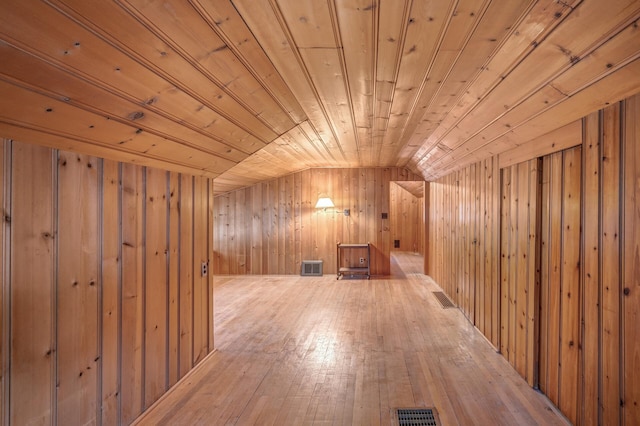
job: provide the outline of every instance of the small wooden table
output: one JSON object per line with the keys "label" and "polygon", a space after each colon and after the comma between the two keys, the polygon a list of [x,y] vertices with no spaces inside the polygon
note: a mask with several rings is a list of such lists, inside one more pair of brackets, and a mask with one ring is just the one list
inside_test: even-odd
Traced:
{"label": "small wooden table", "polygon": [[[370,257],[370,243],[361,243],[349,244],[337,243],[337,279],[346,274],[350,275],[355,274],[366,274],[368,280],[371,275],[370,264],[371,266]],[[343,254],[344,251],[350,249],[366,249],[367,257],[365,262],[366,266],[342,266]]]}

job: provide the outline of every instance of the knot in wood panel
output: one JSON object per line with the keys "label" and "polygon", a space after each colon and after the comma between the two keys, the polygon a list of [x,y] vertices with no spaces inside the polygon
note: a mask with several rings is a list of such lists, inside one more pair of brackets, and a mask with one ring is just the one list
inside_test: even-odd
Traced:
{"label": "knot in wood panel", "polygon": [[145,114],[141,111],[137,111],[130,114],[129,114],[128,118],[133,121],[138,120],[144,118]]}

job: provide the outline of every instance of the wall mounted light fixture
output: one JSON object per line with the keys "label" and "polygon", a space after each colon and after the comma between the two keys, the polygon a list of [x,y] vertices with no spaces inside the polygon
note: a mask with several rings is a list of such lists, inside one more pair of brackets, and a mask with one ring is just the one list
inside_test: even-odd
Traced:
{"label": "wall mounted light fixture", "polygon": [[[322,209],[326,212],[328,207],[329,208],[335,208],[335,206],[331,199],[328,197],[324,197],[320,196],[315,206],[316,209]],[[344,209],[343,211],[337,210],[333,212],[336,213],[342,213],[346,216],[350,216],[350,210],[348,209]]]}

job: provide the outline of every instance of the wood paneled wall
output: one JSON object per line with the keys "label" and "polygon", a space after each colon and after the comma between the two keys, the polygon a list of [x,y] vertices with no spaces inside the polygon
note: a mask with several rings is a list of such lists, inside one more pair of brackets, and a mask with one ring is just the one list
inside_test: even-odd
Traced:
{"label": "wood paneled wall", "polygon": [[537,373],[537,299],[539,283],[540,258],[539,254],[540,242],[540,205],[541,187],[540,183],[541,163],[537,158],[501,170],[500,279],[500,350],[510,363],[532,386],[537,385],[535,374]]}
{"label": "wood paneled wall", "polygon": [[2,242],[2,365],[2,421],[12,424],[128,424],[155,401],[213,349],[212,275],[201,276],[201,263],[210,259],[213,197],[211,180],[106,160],[17,142],[3,141],[1,150],[3,213]]}
{"label": "wood paneled wall", "polygon": [[497,347],[499,343],[499,307],[498,256],[499,252],[498,227],[500,182],[497,158],[495,157],[478,163],[429,184],[428,241],[428,272],[439,284],[464,313],[489,339]]}
{"label": "wood paneled wall", "polygon": [[[400,186],[392,182],[390,186],[390,195],[389,214],[391,230],[391,250],[405,251],[424,254],[424,226],[425,222],[424,215],[424,201],[423,197],[418,197]],[[394,248],[394,240],[399,240],[399,248]]]}
{"label": "wood paneled wall", "polygon": [[580,277],[581,223],[581,205],[582,145],[577,147],[543,157],[542,201],[541,244],[540,264],[541,268],[539,328],[540,332],[539,351],[540,357],[539,386],[573,423],[577,421],[577,413],[579,378],[580,309],[581,282]]}
{"label": "wood paneled wall", "polygon": [[[336,273],[336,242],[372,244],[371,262],[372,274],[385,276],[391,272],[389,256],[391,243],[390,219],[381,219],[381,213],[390,213],[390,181],[421,180],[406,169],[388,168],[337,169],[310,169],[218,196],[215,203],[214,258],[214,274],[300,274],[301,260],[323,260],[324,274]],[[328,195],[336,205],[336,209],[318,210],[313,208],[320,194]],[[350,216],[343,216],[342,209],[350,208]]]}
{"label": "wood paneled wall", "polygon": [[[574,424],[637,424],[640,416],[640,218],[640,94],[583,118],[581,133],[569,149],[566,139],[561,151],[501,169],[500,202],[496,202],[495,183],[487,173],[474,182],[471,178],[480,166],[476,164],[430,184],[429,245],[429,272],[472,321],[532,385],[537,385]],[[484,250],[486,263],[501,268],[488,278],[466,259],[477,259],[478,253],[471,243],[480,229],[485,229],[484,248],[491,234],[499,235],[500,247],[489,244],[492,250]],[[481,312],[477,300],[473,311],[465,296],[483,292],[495,295]],[[488,201],[478,207],[477,197]],[[495,298],[496,288],[502,296]],[[494,163],[493,176],[498,176]]]}

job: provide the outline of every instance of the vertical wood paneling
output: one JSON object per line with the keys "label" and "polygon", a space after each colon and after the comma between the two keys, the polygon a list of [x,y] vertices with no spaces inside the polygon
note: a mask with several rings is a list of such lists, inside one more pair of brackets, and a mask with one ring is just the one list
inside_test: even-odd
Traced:
{"label": "vertical wood paneling", "polygon": [[4,258],[4,253],[10,251],[10,247],[7,246],[10,234],[10,204],[7,199],[10,197],[10,175],[11,141],[4,139],[0,139],[0,206],[2,215],[0,218],[0,254],[3,260],[0,264],[0,379],[0,423],[9,424],[9,410],[8,401],[9,395],[8,388],[8,350],[10,346],[9,341],[8,319],[9,313],[5,307],[5,303],[9,302],[8,295],[9,281],[5,275],[8,271],[10,265],[5,265]]}
{"label": "vertical wood paneling", "polygon": [[57,161],[58,170],[57,279],[56,309],[57,313],[56,339],[57,343],[57,424],[86,424],[96,417],[98,363],[99,359],[98,325],[99,309],[99,279],[98,266],[99,262],[98,187],[98,160],[93,157],[60,151]]}
{"label": "vertical wood paneling", "polygon": [[230,262],[229,267],[233,267],[233,270],[229,270],[229,273],[236,274],[242,274],[246,265],[244,227],[235,226],[236,221],[244,224],[244,217],[245,191],[238,191],[228,195],[230,195],[228,204],[227,221],[226,231],[228,232],[227,236],[227,240],[233,253],[236,253],[236,262]]}
{"label": "vertical wood paneling", "polygon": [[276,196],[276,217],[274,223],[277,230],[277,243],[276,247],[277,265],[276,274],[285,274],[286,267],[285,265],[288,255],[286,248],[287,218],[288,211],[287,206],[287,177],[284,177],[277,180],[279,183]]}
{"label": "vertical wood paneling", "polygon": [[460,200],[460,184],[462,172],[458,171],[455,176],[452,186],[455,192],[452,194],[451,203],[453,211],[451,226],[451,253],[453,260],[450,271],[452,283],[451,288],[451,294],[455,303],[460,306],[462,303],[462,291],[460,283],[462,264],[461,259],[465,247],[461,246],[462,224],[460,220],[461,211]]}
{"label": "vertical wood paneling", "polygon": [[511,239],[506,237],[510,234],[510,219],[511,189],[511,168],[507,168],[502,171],[501,176],[501,230],[500,234],[502,237],[500,241],[501,247],[501,260],[500,264],[501,272],[501,300],[500,323],[501,327],[500,350],[503,355],[508,359],[508,354],[507,345],[509,341],[508,326],[509,328],[509,308],[510,304],[509,299],[509,270],[508,266],[510,262],[510,244]]}
{"label": "vertical wood paneling", "polygon": [[580,183],[581,175],[581,148],[577,147],[564,152],[563,167],[562,225],[562,256],[560,321],[561,325],[560,336],[560,362],[561,368],[559,394],[559,407],[572,422],[576,423],[578,414],[579,345],[580,313],[579,309],[580,291],[579,269],[580,265],[580,199],[581,187]]}
{"label": "vertical wood paneling", "polygon": [[117,424],[119,417],[119,400],[120,378],[119,370],[120,346],[119,338],[121,330],[120,317],[120,302],[121,298],[120,277],[121,249],[120,240],[120,198],[121,194],[120,173],[120,164],[114,161],[104,160],[102,164],[102,266],[102,326],[101,355],[100,360],[102,367],[101,375],[102,387],[101,416],[102,424],[106,425]]}
{"label": "vertical wood paneling", "polygon": [[[390,195],[390,183],[394,180],[415,180],[413,173],[395,168],[371,168],[367,169],[310,169],[229,193],[217,196],[214,205],[214,216],[229,225],[216,224],[214,235],[215,261],[213,268],[214,274],[299,274],[301,261],[319,259],[324,261],[324,274],[336,273],[336,242],[372,242],[371,262],[373,275],[385,275],[390,272],[389,253],[392,243],[391,219],[381,219],[381,213],[391,214]],[[424,226],[417,200],[411,200],[411,223],[403,223],[404,233],[411,236],[400,240],[410,240],[408,250],[414,250],[414,246],[423,251]],[[331,196],[337,208],[317,211],[314,207],[320,194]],[[343,209],[350,209],[350,216],[344,216]],[[356,253],[351,253],[353,259],[363,257]],[[242,268],[243,258],[248,267]]]}
{"label": "vertical wood paneling", "polygon": [[530,354],[531,361],[539,371],[539,387],[575,423],[578,417],[578,396],[580,377],[580,319],[581,292],[580,269],[581,219],[581,180],[582,176],[581,147],[574,148],[550,155],[544,158],[543,163],[544,175],[541,216],[541,224],[543,244],[541,250],[541,295],[539,299],[540,312],[542,317],[539,328],[540,352],[540,359],[537,367],[535,354]]}
{"label": "vertical wood paneling", "polygon": [[213,241],[215,233],[214,226],[214,186],[213,179],[206,179],[207,183],[206,200],[207,207],[206,214],[206,220],[207,230],[206,237],[207,245],[206,249],[207,267],[207,284],[206,305],[207,309],[206,324],[207,340],[208,344],[207,349],[207,355],[215,350],[214,327],[214,276],[210,259],[211,259],[213,251]]}
{"label": "vertical wood paneling", "polygon": [[528,255],[527,296],[526,319],[527,334],[526,351],[526,362],[527,366],[525,378],[531,386],[538,386],[539,326],[538,318],[539,314],[538,310],[540,298],[540,246],[541,210],[540,206],[541,200],[541,160],[537,159],[530,161],[529,183],[528,222],[528,245],[527,249]]}
{"label": "vertical wood paneling", "polygon": [[144,313],[144,403],[145,409],[167,389],[168,381],[167,369],[168,335],[168,266],[167,262],[168,246],[167,224],[168,200],[167,195],[168,173],[157,169],[147,168],[145,179],[145,250]]}
{"label": "vertical wood paneling", "polygon": [[600,187],[600,163],[601,159],[600,144],[600,113],[595,112],[584,119],[583,153],[584,157],[583,172],[583,233],[584,245],[581,277],[583,285],[583,338],[582,342],[583,352],[583,367],[582,398],[584,402],[581,416],[585,425],[595,425],[599,423],[599,349],[600,345],[599,320],[600,294],[599,290],[600,272]]}
{"label": "vertical wood paneling", "polygon": [[[497,159],[492,158],[430,183],[428,222],[429,241],[425,245],[428,249],[428,273],[435,279],[454,302],[458,304],[465,314],[495,345],[499,345],[500,335],[509,332],[508,328],[500,326],[500,312],[492,308],[500,304],[500,297],[508,298],[508,293],[502,293],[498,275],[500,266],[498,254],[498,241],[508,244],[509,240],[499,241],[499,225],[500,205],[511,200],[511,170],[504,170],[504,187],[500,183],[500,174],[497,169]],[[505,227],[509,225],[509,217],[502,221]],[[504,198],[499,197],[503,188]],[[503,353],[507,353],[506,348],[502,348]]]}
{"label": "vertical wood paneling", "polygon": [[491,216],[491,225],[487,231],[491,236],[491,251],[486,261],[490,264],[491,274],[490,282],[485,281],[485,285],[491,285],[492,289],[492,312],[486,314],[491,316],[493,334],[493,338],[492,342],[496,348],[500,348],[500,314],[501,310],[500,306],[501,302],[500,291],[501,282],[500,269],[500,231],[501,227],[500,216],[501,197],[500,196],[500,172],[498,166],[498,159],[494,156],[491,160],[491,170],[489,174],[490,178],[488,184],[491,188],[492,195],[490,212]]}
{"label": "vertical wood paneling", "polygon": [[[313,203],[312,198],[316,196],[315,192],[312,195],[311,182],[311,170],[307,170],[300,172],[301,188],[301,223],[301,251],[303,260],[307,260],[314,259],[313,254],[315,242],[311,239],[312,233],[312,228],[316,225],[314,219],[313,215],[315,211],[314,207],[317,200]],[[263,269],[252,271],[255,274],[261,274]],[[331,265],[324,265],[327,269]],[[351,214],[354,214],[353,208]]]}
{"label": "vertical wood paneling", "polygon": [[201,244],[200,265],[206,264],[206,274],[198,274],[201,278],[201,292],[199,296],[197,294],[194,298],[195,303],[200,303],[201,307],[201,316],[194,318],[194,321],[199,323],[202,342],[200,348],[200,361],[210,352],[209,347],[212,342],[210,337],[213,320],[211,316],[213,307],[212,302],[212,276],[210,259],[212,234],[211,233],[212,229],[209,225],[212,216],[211,213],[209,197],[214,193],[210,187],[211,179],[204,177],[198,177],[202,182],[199,198],[201,202],[201,218],[199,230],[194,233],[194,241]]}
{"label": "vertical wood paneling", "polygon": [[552,154],[550,177],[550,216],[544,219],[550,221],[549,262],[549,322],[550,326],[548,338],[549,350],[548,367],[549,397],[557,406],[559,402],[560,351],[561,303],[561,261],[562,247],[561,243],[563,223],[562,199],[563,165],[563,153]]}
{"label": "vertical wood paneling", "polygon": [[194,267],[193,251],[194,241],[189,236],[193,235],[194,204],[193,176],[181,175],[180,180],[179,201],[180,217],[180,259],[179,312],[180,310],[179,321],[180,339],[179,346],[180,350],[179,357],[179,374],[182,378],[193,366],[193,322],[194,288],[194,274],[198,272]]}
{"label": "vertical wood paneling", "polygon": [[[422,217],[424,198],[419,198],[395,183],[391,182],[390,188],[389,209],[389,213],[391,250],[408,251],[422,254],[424,252],[423,245],[424,232],[422,232],[424,219]],[[393,240],[400,240],[400,248],[393,248]],[[379,217],[380,213],[379,211],[376,216]]]}
{"label": "vertical wood paneling", "polygon": [[[380,173],[381,169],[365,169],[366,196],[366,200],[365,204],[366,208],[365,213],[365,224],[366,242],[375,243],[378,231],[376,223],[378,223],[376,215],[377,211],[376,207],[377,201],[377,192],[376,181],[381,178]],[[371,249],[371,258],[365,261],[370,262],[374,271],[379,266],[373,266],[379,259],[379,249],[374,245]],[[384,191],[389,192],[388,184]]]}
{"label": "vertical wood paneling", "polygon": [[538,275],[540,251],[538,246],[541,242],[538,229],[539,217],[538,213],[541,188],[539,177],[539,161],[535,159],[502,170],[502,192],[503,196],[502,209],[501,257],[502,291],[501,318],[504,328],[499,341],[505,356],[514,367],[532,386],[537,383],[537,368],[535,364],[538,351],[537,331],[538,327],[537,301],[539,297]]}
{"label": "vertical wood paneling", "polygon": [[[478,234],[479,241],[485,239],[480,262],[499,256],[500,264],[494,263],[495,273],[488,279],[487,265],[469,271],[471,286],[476,292],[476,325],[493,342],[488,330],[497,326],[495,343],[502,353],[531,384],[539,387],[574,424],[635,424],[638,418],[639,324],[640,283],[638,266],[640,262],[638,189],[640,185],[638,144],[640,140],[640,96],[636,96],[583,119],[583,139],[575,141],[574,147],[501,170],[501,178],[489,183],[489,172],[476,174],[476,184],[469,184],[466,170],[457,171],[431,184],[429,227],[432,239],[429,243],[429,272],[448,294],[466,311],[465,291],[472,291],[466,284],[465,261],[468,251],[466,240],[482,225],[497,238],[495,251],[487,250],[488,235]],[[492,284],[498,296],[487,306],[485,293]],[[486,215],[467,215],[467,204]],[[492,203],[488,201],[491,186],[495,192]],[[485,298],[484,308],[478,303]],[[467,191],[475,193],[471,199]]]}
{"label": "vertical wood paneling", "polygon": [[[294,255],[295,266],[292,271],[292,274],[296,274],[301,271],[302,255],[302,243],[301,238],[303,230],[303,224],[302,220],[303,216],[302,187],[302,181],[300,172],[293,175],[293,207],[294,211],[293,216],[293,225],[294,229],[293,234],[293,246],[292,248]],[[347,201],[344,205],[348,205]],[[252,273],[249,269],[248,273]]]}
{"label": "vertical wood paneling", "polygon": [[[267,191],[266,196],[267,194],[266,200],[263,199],[263,203],[268,200],[270,204],[263,204],[263,208],[266,212],[266,224],[263,228],[263,240],[267,241],[268,246],[266,262],[267,268],[267,273],[273,274],[277,274],[278,262],[278,214],[278,189],[279,181],[276,179],[266,183]],[[233,258],[233,256],[226,256],[229,258]],[[263,226],[265,223],[263,220]]]}
{"label": "vertical wood paneling", "polygon": [[[11,273],[3,291],[12,298],[4,304],[11,328],[3,330],[3,342],[11,342],[5,363],[11,367],[2,374],[9,378],[11,401],[7,415],[11,424],[128,424],[153,403],[208,353],[213,350],[213,281],[210,273],[198,280],[198,291],[194,292],[194,271],[211,260],[213,228],[213,192],[211,179],[197,178],[197,192],[194,192],[193,177],[14,142],[6,142],[10,157],[3,159],[4,193],[12,194],[5,207],[6,222],[11,228],[11,242],[3,252],[5,265],[11,258]],[[198,206],[197,224],[194,220],[194,204]]]}
{"label": "vertical wood paneling", "polygon": [[[393,172],[397,172],[397,168],[383,168],[381,177],[378,182],[378,189],[376,194],[380,199],[375,203],[378,208],[376,215],[376,226],[378,226],[378,239],[374,243],[376,248],[375,253],[378,255],[373,264],[383,268],[382,265],[390,265],[390,252],[393,246],[393,238],[391,235],[391,223],[390,213],[392,205],[390,199],[391,194],[390,189],[386,190],[387,186],[392,180]],[[382,213],[387,213],[387,219],[382,219]]]}
{"label": "vertical wood paneling", "polygon": [[144,247],[143,238],[144,224],[143,217],[144,189],[142,168],[123,163],[122,168],[122,272],[122,322],[121,371],[122,401],[121,418],[123,423],[130,423],[143,409],[143,350],[143,278],[144,270],[143,253]]}
{"label": "vertical wood paneling", "polygon": [[623,289],[622,318],[624,330],[623,341],[623,361],[622,366],[623,393],[624,408],[622,414],[623,424],[630,425],[640,418],[640,350],[640,294],[640,115],[640,96],[636,96],[626,101],[624,113],[624,131],[623,147],[624,187],[623,198],[624,202],[623,243],[623,264],[622,275]]}
{"label": "vertical wood paneling", "polygon": [[180,335],[179,326],[180,322],[179,317],[179,311],[180,301],[179,296],[180,274],[179,264],[180,258],[179,234],[180,230],[179,189],[180,181],[180,176],[176,173],[170,173],[168,194],[169,198],[168,254],[168,283],[169,287],[168,298],[168,379],[168,383],[169,387],[174,385],[179,379],[179,345]]}
{"label": "vertical wood paneling", "polygon": [[[547,376],[549,369],[548,361],[549,357],[549,343],[547,337],[550,329],[553,325],[549,310],[550,305],[549,301],[550,297],[549,277],[550,273],[549,265],[550,259],[550,220],[541,220],[541,229],[540,238],[541,242],[540,255],[540,295],[539,299],[540,303],[539,308],[540,320],[538,326],[540,339],[539,341],[538,386],[541,391],[548,394],[548,378]],[[550,217],[550,196],[551,156],[545,156],[542,161],[541,204],[541,218],[546,218]]]}
{"label": "vertical wood paneling", "polygon": [[601,240],[601,272],[603,281],[601,301],[602,309],[602,416],[613,424],[619,424],[621,406],[620,381],[620,355],[621,333],[620,314],[621,294],[620,271],[620,128],[620,104],[615,104],[603,110],[602,158],[601,173],[601,195],[602,199],[601,220],[602,227]]}
{"label": "vertical wood paneling", "polygon": [[430,243],[435,234],[432,230],[430,226],[429,216],[431,208],[431,195],[432,187],[430,182],[424,182],[424,194],[421,200],[422,208],[421,216],[422,220],[422,231],[421,233],[422,237],[423,257],[424,261],[423,268],[423,273],[427,274],[430,269],[430,263],[432,260],[431,256]]}
{"label": "vertical wood paneling", "polygon": [[479,221],[477,216],[478,210],[476,203],[477,199],[476,176],[477,164],[473,164],[468,168],[469,172],[467,182],[467,208],[466,213],[467,231],[468,263],[466,280],[468,307],[467,314],[472,323],[476,324],[476,319],[475,315],[476,309],[476,290],[475,286],[477,249],[479,239],[476,231],[476,227]]}
{"label": "vertical wood paneling", "polygon": [[7,183],[11,189],[11,239],[10,250],[11,258],[10,295],[11,319],[10,334],[15,339],[10,339],[10,424],[50,424],[55,417],[55,326],[56,322],[55,301],[55,240],[54,219],[55,181],[52,157],[49,149],[21,143],[12,142],[11,182]]}
{"label": "vertical wood paneling", "polygon": [[207,262],[206,252],[207,248],[207,237],[206,233],[207,229],[206,221],[207,217],[207,203],[202,199],[203,193],[206,194],[207,186],[207,181],[203,178],[197,176],[194,180],[194,220],[193,235],[199,237],[194,239],[194,252],[193,257],[194,263],[193,267],[194,271],[193,322],[193,358],[192,362],[194,366],[201,361],[206,354],[208,345],[208,329],[206,331],[208,314],[205,310],[207,301],[207,277],[203,276],[201,268],[203,263]]}
{"label": "vertical wood paneling", "polygon": [[515,368],[516,362],[516,347],[517,317],[516,309],[518,285],[518,243],[518,209],[520,201],[518,197],[519,181],[521,176],[517,171],[522,167],[516,166],[511,166],[511,185],[505,191],[509,189],[511,204],[505,207],[510,210],[509,217],[508,234],[502,235],[502,238],[509,238],[506,272],[506,281],[503,282],[505,286],[507,294],[507,303],[503,308],[506,312],[506,324],[508,329],[505,340],[507,350],[506,357]]}
{"label": "vertical wood paneling", "polygon": [[529,261],[531,254],[528,249],[528,236],[529,212],[528,205],[530,201],[529,184],[531,177],[529,164],[518,166],[518,182],[516,198],[517,202],[516,225],[516,255],[515,259],[516,281],[509,285],[515,285],[514,312],[515,316],[515,363],[516,369],[524,378],[526,374],[526,343],[529,330],[527,326],[527,309],[529,296],[528,292],[530,284],[528,279]]}
{"label": "vertical wood paneling", "polygon": [[491,340],[491,330],[487,328],[486,316],[490,312],[490,305],[487,309],[486,302],[490,302],[491,288],[486,276],[486,264],[485,260],[488,256],[488,247],[487,238],[491,236],[486,232],[487,228],[488,213],[486,204],[487,200],[487,191],[490,190],[490,185],[487,179],[487,168],[486,161],[483,161],[478,164],[477,171],[477,186],[476,190],[477,204],[477,213],[478,223],[476,223],[478,239],[477,248],[478,252],[477,261],[477,275],[480,279],[479,284],[476,280],[476,310],[475,321],[476,325],[481,332]]}

